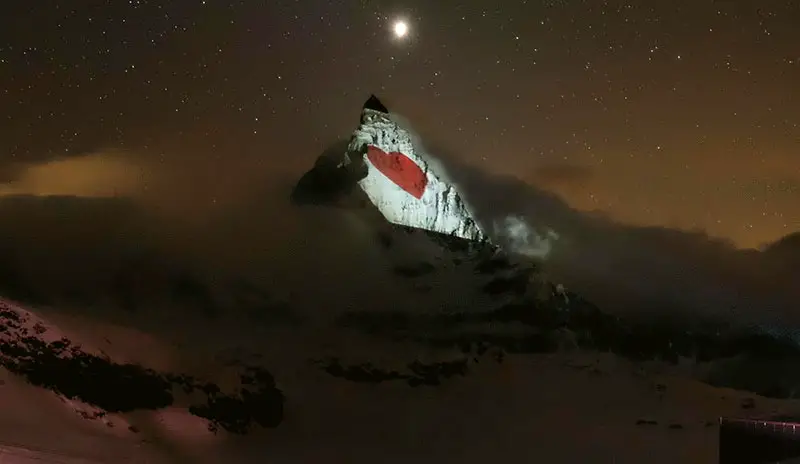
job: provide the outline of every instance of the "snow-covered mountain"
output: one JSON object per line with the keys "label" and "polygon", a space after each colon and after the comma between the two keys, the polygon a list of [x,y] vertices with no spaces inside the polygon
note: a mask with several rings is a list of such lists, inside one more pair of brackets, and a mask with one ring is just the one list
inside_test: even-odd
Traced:
{"label": "snow-covered mountain", "polygon": [[[436,162],[416,156],[429,185],[439,182],[437,202],[391,188],[369,156],[370,142],[388,156],[408,148],[402,140],[388,141],[368,124],[390,125],[390,112],[370,98],[356,124],[356,136],[333,146],[299,182],[292,194],[293,203],[278,220],[253,231],[247,246],[269,246],[274,254],[264,261],[279,272],[254,272],[257,266],[227,255],[217,273],[191,259],[182,260],[145,241],[153,230],[136,228],[135,211],[126,206],[115,216],[106,212],[107,204],[93,204],[92,215],[114,219],[99,232],[64,223],[59,236],[65,247],[39,241],[31,249],[7,246],[0,250],[0,288],[15,300],[0,300],[0,408],[0,445],[58,456],[80,457],[93,462],[388,462],[485,462],[491,459],[557,462],[716,462],[718,417],[799,413],[800,351],[794,341],[710,318],[656,317],[631,319],[593,303],[552,277],[548,264],[521,253],[475,212]],[[51,222],[32,199],[17,199],[0,207],[21,209],[37,218],[33,228],[62,226],[63,208]],[[91,241],[103,260],[80,269],[85,250],[67,247],[77,235],[96,234]],[[235,229],[237,239],[246,243],[250,236]],[[390,126],[398,134],[412,134],[402,126]],[[63,263],[64,273],[52,269],[51,263]],[[195,248],[216,251],[200,240]],[[399,210],[388,198],[401,198]]]}

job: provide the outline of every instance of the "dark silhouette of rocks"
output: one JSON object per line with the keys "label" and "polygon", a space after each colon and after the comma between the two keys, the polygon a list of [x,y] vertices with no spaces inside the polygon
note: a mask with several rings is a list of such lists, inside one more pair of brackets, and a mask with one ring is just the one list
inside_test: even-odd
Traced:
{"label": "dark silhouette of rocks", "polygon": [[407,376],[393,370],[386,370],[378,368],[369,363],[365,363],[347,366],[341,364],[340,360],[336,358],[319,361],[314,361],[314,363],[321,367],[327,373],[335,377],[359,383],[373,383],[375,384],[395,380],[405,380]]}
{"label": "dark silhouette of rocks", "polygon": [[135,364],[114,362],[106,356],[99,356],[86,352],[66,338],[47,343],[39,337],[48,330],[40,323],[31,324],[29,317],[0,302],[0,364],[11,372],[24,378],[32,385],[48,389],[64,397],[98,407],[100,411],[78,413],[87,419],[99,419],[110,413],[120,413],[138,410],[157,410],[174,404],[173,388],[179,387],[186,393],[200,392],[206,397],[188,408],[191,413],[208,420],[212,430],[221,428],[233,433],[245,433],[253,423],[266,427],[276,427],[283,418],[283,393],[276,388],[274,380],[268,372],[259,367],[245,366],[241,379],[242,387],[236,394],[224,395],[216,384],[200,381],[186,374],[161,373]]}
{"label": "dark silhouette of rocks", "polygon": [[248,367],[240,379],[244,387],[239,390],[238,395],[223,395],[217,391],[208,393],[207,402],[201,405],[194,405],[189,408],[190,413],[209,420],[209,430],[215,432],[220,428],[232,433],[246,434],[254,423],[269,428],[278,426],[282,420],[284,399],[282,392],[276,388],[274,378],[264,369],[256,367]]}
{"label": "dark silhouette of rocks", "polygon": [[312,362],[328,373],[335,377],[358,383],[371,383],[376,384],[391,381],[404,380],[412,387],[425,386],[439,386],[443,380],[458,376],[465,376],[468,371],[468,363],[466,359],[462,360],[439,362],[426,364],[415,360],[407,365],[407,372],[403,373],[392,369],[383,369],[375,366],[371,363],[364,363],[344,366],[338,358],[329,358],[324,360],[316,360]]}
{"label": "dark silhouette of rocks", "polygon": [[458,376],[465,376],[468,371],[468,364],[466,360],[457,360],[459,361],[438,362],[429,364],[425,364],[418,361],[411,362],[408,367],[413,374],[407,377],[408,382],[411,387],[423,385],[434,386],[440,385],[442,380]]}

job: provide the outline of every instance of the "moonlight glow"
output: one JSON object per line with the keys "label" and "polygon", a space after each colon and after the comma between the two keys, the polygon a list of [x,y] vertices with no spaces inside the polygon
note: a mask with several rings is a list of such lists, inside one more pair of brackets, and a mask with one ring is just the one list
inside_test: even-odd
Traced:
{"label": "moonlight glow", "polygon": [[405,21],[399,20],[393,24],[393,33],[396,38],[404,38],[408,33],[408,25]]}

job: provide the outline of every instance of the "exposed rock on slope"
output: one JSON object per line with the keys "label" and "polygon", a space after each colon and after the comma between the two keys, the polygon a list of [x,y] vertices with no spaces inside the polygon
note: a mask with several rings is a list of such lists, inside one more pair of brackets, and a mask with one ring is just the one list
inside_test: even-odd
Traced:
{"label": "exposed rock on slope", "polygon": [[445,235],[478,242],[488,241],[488,236],[476,221],[471,210],[452,184],[433,165],[435,161],[416,138],[393,119],[386,108],[375,96],[371,96],[364,105],[359,125],[346,146],[337,156],[333,149],[322,155],[314,168],[300,180],[292,196],[296,202],[328,202],[344,193],[356,184],[387,221],[394,224],[426,230]]}
{"label": "exposed rock on slope", "polygon": [[240,389],[234,393],[224,393],[218,385],[183,374],[162,373],[134,364],[115,362],[102,352],[79,346],[31,313],[5,301],[0,301],[0,366],[26,379],[29,383],[52,391],[64,399],[83,403],[86,407],[77,412],[87,419],[101,419],[112,413],[124,413],[140,410],[155,410],[178,405],[175,393],[181,391],[191,398],[186,406],[190,413],[208,420],[210,429],[215,431],[220,428],[233,433],[244,433],[254,424],[269,427],[277,426],[283,418],[283,393],[277,389],[271,375],[261,368],[246,366],[240,376]]}

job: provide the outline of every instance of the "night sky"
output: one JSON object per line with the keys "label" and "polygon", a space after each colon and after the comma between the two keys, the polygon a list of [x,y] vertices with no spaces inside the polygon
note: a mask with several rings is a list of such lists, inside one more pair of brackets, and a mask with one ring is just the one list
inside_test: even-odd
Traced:
{"label": "night sky", "polygon": [[[290,184],[328,144],[354,130],[360,105],[373,92],[465,163],[489,173],[511,175],[553,191],[581,210],[599,210],[624,223],[702,230],[745,247],[755,247],[800,229],[800,115],[800,4],[792,1],[505,1],[501,3],[453,1],[311,1],[112,1],[40,2],[6,1],[0,7],[0,157],[3,193],[63,193],[81,196],[128,195],[153,199],[164,208],[208,210],[250,194],[259,183]],[[410,28],[405,38],[392,37],[392,23],[404,19]]]}
{"label": "night sky", "polygon": [[[403,344],[358,336],[339,316],[390,310],[399,315],[478,312],[533,304],[530,320],[550,322],[571,316],[543,290],[516,300],[487,291],[488,284],[521,279],[479,275],[470,260],[454,259],[424,235],[396,233],[374,211],[292,204],[290,192],[321,154],[357,129],[363,104],[372,93],[415,128],[484,223],[518,216],[541,232],[550,227],[559,237],[531,280],[565,287],[578,324],[607,324],[583,309],[594,305],[609,314],[680,323],[685,315],[739,322],[800,339],[800,17],[800,0],[485,0],[1,0],[0,5],[0,295],[34,309],[65,334],[87,334],[85,346],[130,362],[152,352],[183,368],[224,372],[240,361],[269,364],[287,397],[287,422],[263,441],[279,462],[316,462],[313,456],[382,454],[395,442],[396,460],[419,460],[402,445],[465,462],[509,455],[520,442],[592,457],[597,447],[648,448],[659,442],[674,453],[700,449],[696,440],[681,449],[676,439],[715,433],[717,410],[746,415],[729,391],[705,390],[691,398],[682,384],[646,401],[655,376],[625,386],[589,365],[510,363],[459,390],[381,390],[398,395],[323,382],[309,360],[336,355],[371,362],[396,356],[433,360],[434,349],[420,348],[411,322]],[[623,417],[628,431],[638,418],[659,418],[665,441],[626,432],[605,417]],[[466,318],[465,334],[490,326],[486,340],[507,338],[490,318]],[[785,387],[784,375],[753,357],[758,374]],[[168,416],[158,416],[153,443],[167,444]],[[420,318],[425,336],[440,325],[438,318]],[[204,453],[190,429],[179,441]],[[537,314],[539,295],[560,311]],[[733,377],[745,379],[752,371],[730,364]],[[29,410],[13,404],[40,437]],[[678,416],[688,430],[677,432],[668,424]],[[412,279],[397,269],[429,269]],[[759,396],[757,411],[778,410]],[[409,28],[402,38],[393,31],[399,20]],[[461,328],[443,325],[449,337],[460,337]],[[635,332],[630,346],[651,337]],[[613,361],[628,377],[634,368]]]}

